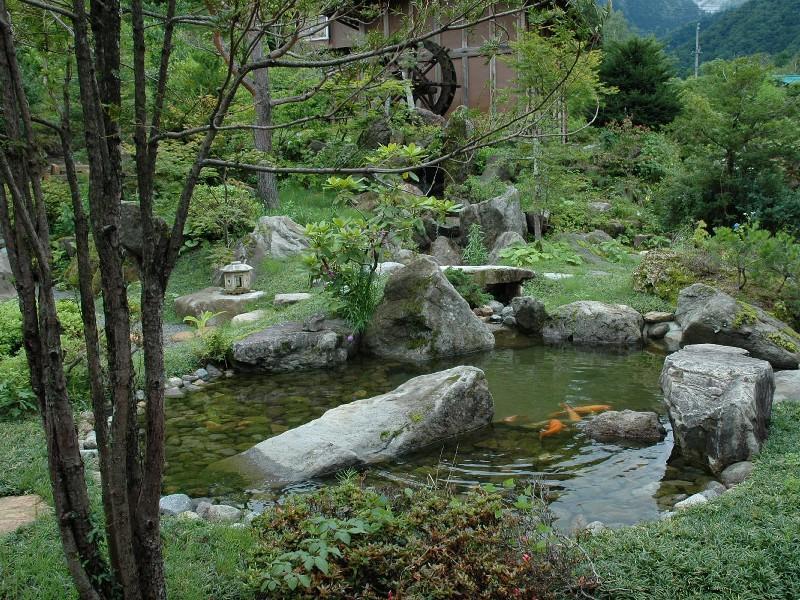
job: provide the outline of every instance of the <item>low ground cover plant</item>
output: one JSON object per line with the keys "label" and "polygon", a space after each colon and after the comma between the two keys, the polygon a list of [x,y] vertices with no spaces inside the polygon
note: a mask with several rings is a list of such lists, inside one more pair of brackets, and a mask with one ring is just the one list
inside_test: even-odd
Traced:
{"label": "low ground cover plant", "polygon": [[365,486],[360,477],[351,472],[336,486],[327,487],[311,495],[294,496],[283,505],[267,511],[254,522],[258,540],[256,549],[244,572],[257,598],[404,598],[408,599],[493,598],[550,598],[569,589],[591,589],[595,583],[590,578],[578,579],[574,572],[583,556],[572,544],[554,533],[544,505],[535,498],[533,486],[518,490],[511,480],[500,487],[490,485],[459,495],[446,487],[431,486],[386,492]]}

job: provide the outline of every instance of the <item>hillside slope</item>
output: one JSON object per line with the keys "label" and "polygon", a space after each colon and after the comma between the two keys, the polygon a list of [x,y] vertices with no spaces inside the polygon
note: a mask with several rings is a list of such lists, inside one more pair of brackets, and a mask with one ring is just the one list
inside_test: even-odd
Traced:
{"label": "hillside slope", "polygon": [[[790,56],[800,52],[800,0],[751,0],[741,6],[705,17],[701,21],[701,33],[702,61],[706,62],[718,58],[728,58],[759,53]],[[692,22],[671,34],[667,40],[667,48],[675,57],[680,68],[689,68],[693,63],[693,55],[695,39],[695,26]]]}
{"label": "hillside slope", "polygon": [[[690,22],[695,22],[704,14],[693,0],[614,0],[613,5],[614,9],[622,12],[629,23],[642,34],[653,34],[661,36]],[[605,5],[605,0],[597,0],[600,4]]]}

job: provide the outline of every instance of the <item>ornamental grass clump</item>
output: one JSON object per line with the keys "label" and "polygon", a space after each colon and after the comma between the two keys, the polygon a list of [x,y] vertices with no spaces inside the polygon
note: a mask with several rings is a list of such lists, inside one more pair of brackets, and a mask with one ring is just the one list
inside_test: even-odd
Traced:
{"label": "ornamental grass clump", "polygon": [[461,495],[436,487],[386,491],[365,487],[361,478],[350,473],[336,486],[327,487],[311,495],[295,496],[258,517],[253,524],[258,538],[257,548],[247,563],[244,576],[258,598],[361,598],[365,599],[550,598],[573,588],[592,589],[595,580],[591,577],[577,578],[576,572],[582,560],[575,545],[554,533],[545,505],[535,497],[532,485],[520,491],[510,479],[502,488],[489,485]]}

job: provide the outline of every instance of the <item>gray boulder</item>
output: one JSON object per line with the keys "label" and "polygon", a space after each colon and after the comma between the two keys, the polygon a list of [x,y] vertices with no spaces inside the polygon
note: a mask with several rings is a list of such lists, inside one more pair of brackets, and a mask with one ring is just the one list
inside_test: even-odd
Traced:
{"label": "gray boulder", "polygon": [[17,297],[17,292],[14,283],[14,277],[11,268],[7,248],[2,248],[0,251],[0,300],[12,299]]}
{"label": "gray boulder", "polygon": [[666,431],[659,421],[658,415],[651,411],[640,411],[625,410],[621,411],[606,411],[595,416],[587,422],[584,431],[590,437],[598,441],[607,441],[622,440],[645,443],[655,443],[663,440],[666,435]]}
{"label": "gray boulder", "polygon": [[740,301],[710,286],[698,283],[683,289],[679,295],[675,319],[683,330],[683,344],[696,344],[707,343],[731,346],[747,349],[752,357],[769,361],[776,369],[797,369],[800,362],[800,336],[787,325],[758,308]]}
{"label": "gray boulder", "polygon": [[775,390],[773,403],[788,401],[800,402],[800,370],[793,370],[789,371],[780,371],[775,373]]}
{"label": "gray boulder", "polygon": [[750,476],[754,468],[754,464],[750,461],[742,461],[730,465],[723,470],[720,475],[720,478],[723,484],[727,487],[731,487],[742,482]]}
{"label": "gray boulder", "polygon": [[749,357],[746,350],[735,348],[706,344],[689,346],[665,359],[660,381],[673,429],[676,444],[687,460],[718,474],[731,464],[749,459],[759,452],[767,436],[774,387],[772,368],[768,362]]}
{"label": "gray boulder", "polygon": [[191,499],[187,494],[172,494],[160,498],[159,507],[160,514],[171,515],[177,515],[187,511],[191,511],[193,507]]}
{"label": "gray boulder", "polygon": [[[138,202],[121,202],[120,207],[121,214],[120,221],[122,225],[120,232],[120,243],[124,249],[138,259],[142,259],[143,247],[143,229],[141,219],[141,210]],[[161,217],[154,217],[155,233],[162,239],[166,239],[170,233],[170,227]]]}
{"label": "gray boulder", "polygon": [[526,239],[516,231],[507,231],[498,236],[489,254],[489,264],[497,264],[500,259],[500,253],[505,249],[517,245],[526,245]]}
{"label": "gray boulder", "polygon": [[287,216],[266,216],[260,218],[254,230],[250,235],[250,264],[257,265],[267,257],[279,259],[294,256],[303,252],[308,248],[309,244],[304,228]]}
{"label": "gray boulder", "polygon": [[244,371],[270,372],[274,373],[331,367],[342,364],[355,354],[357,344],[351,329],[342,321],[332,320],[323,322],[312,328],[298,322],[289,322],[269,327],[233,343],[231,353],[232,363],[237,370]]}
{"label": "gray boulder", "polygon": [[174,305],[176,315],[182,319],[187,316],[199,317],[203,312],[210,312],[217,315],[207,323],[213,325],[231,321],[234,317],[248,312],[253,302],[265,296],[265,291],[253,291],[241,294],[226,294],[223,289],[216,287],[209,287],[193,293],[175,298]]}
{"label": "gray boulder", "polygon": [[494,338],[484,323],[473,314],[468,304],[450,283],[433,260],[427,257],[421,256],[406,267],[392,273],[387,281],[382,302],[378,306],[364,337],[365,349],[376,356],[405,361],[421,361],[439,357],[452,356],[490,349],[494,346]]}
{"label": "gray boulder", "polygon": [[544,303],[530,296],[523,296],[512,299],[511,306],[513,310],[513,315],[516,321],[516,325],[523,331],[530,334],[540,334],[548,317]]}
{"label": "gray boulder", "polygon": [[440,236],[435,239],[431,245],[430,252],[435,261],[441,265],[462,265],[462,259],[461,251],[454,241],[444,236]]}
{"label": "gray boulder", "polygon": [[386,394],[341,405],[326,412],[322,417],[262,442],[243,453],[221,462],[220,467],[241,472],[255,480],[266,480],[275,485],[326,475],[343,469],[384,462],[441,442],[449,438],[479,429],[489,424],[493,418],[494,406],[483,371],[471,366],[460,366],[445,371],[417,377]]}
{"label": "gray boulder", "polygon": [[638,312],[626,305],[609,304],[593,301],[578,301],[557,308],[545,324],[542,333],[545,340],[552,342],[570,342],[578,344],[603,345],[624,345],[635,346],[643,344],[643,318]]}
{"label": "gray boulder", "polygon": [[230,523],[239,521],[243,514],[241,510],[235,507],[226,505],[211,505],[205,513],[205,517],[209,522]]}
{"label": "gray boulder", "polygon": [[462,235],[466,236],[471,226],[476,223],[480,225],[484,235],[484,243],[487,248],[493,248],[498,238],[505,232],[515,232],[523,238],[527,230],[527,224],[525,216],[520,207],[518,190],[514,186],[509,186],[504,194],[492,199],[465,207],[461,213],[461,227]]}

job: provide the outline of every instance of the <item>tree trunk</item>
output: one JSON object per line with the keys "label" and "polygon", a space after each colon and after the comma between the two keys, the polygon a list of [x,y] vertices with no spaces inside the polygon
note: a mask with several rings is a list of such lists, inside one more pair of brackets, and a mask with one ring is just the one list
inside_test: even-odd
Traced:
{"label": "tree trunk", "polygon": [[[267,127],[272,125],[272,99],[269,69],[265,68],[254,71],[253,77],[253,92],[257,127]],[[258,189],[257,193],[265,208],[269,210],[277,210],[280,206],[276,175],[272,173],[263,173],[258,173]],[[273,132],[269,129],[254,129],[254,145],[257,150],[267,153],[272,151]],[[257,42],[253,54],[253,60],[260,60],[263,56],[263,39]]]}

